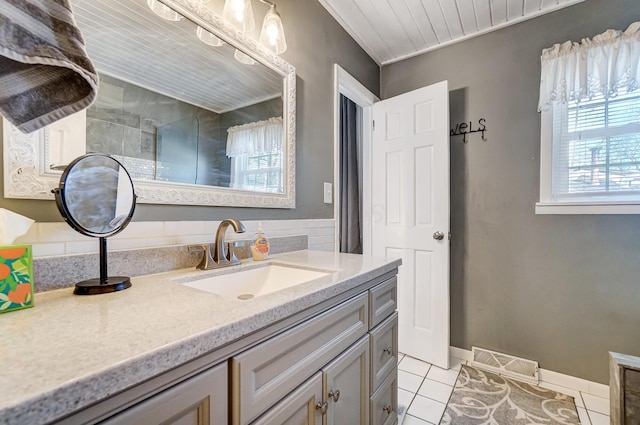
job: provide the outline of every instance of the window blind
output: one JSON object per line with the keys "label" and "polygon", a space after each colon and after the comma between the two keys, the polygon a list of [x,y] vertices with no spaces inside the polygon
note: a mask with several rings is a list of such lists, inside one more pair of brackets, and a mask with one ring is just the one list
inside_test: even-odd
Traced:
{"label": "window blind", "polygon": [[640,92],[635,92],[606,99],[601,95],[588,100],[553,105],[553,137],[552,196],[557,200],[582,197],[586,198],[603,197],[609,199],[613,197],[622,198],[640,195]]}

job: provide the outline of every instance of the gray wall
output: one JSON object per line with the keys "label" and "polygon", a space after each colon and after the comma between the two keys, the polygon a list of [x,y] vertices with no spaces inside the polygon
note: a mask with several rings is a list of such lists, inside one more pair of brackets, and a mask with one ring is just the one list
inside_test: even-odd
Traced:
{"label": "gray wall", "polygon": [[468,350],[474,345],[537,360],[543,368],[606,383],[608,379],[607,350],[640,355],[640,216],[534,215],[534,206],[539,194],[540,115],[536,112],[539,86],[541,50],[555,43],[595,36],[609,28],[625,30],[632,21],[640,20],[640,2],[636,0],[588,0],[583,3],[507,28],[382,68],[381,77],[382,98],[387,98],[446,79],[450,88],[451,125],[486,118],[488,142],[482,142],[479,134],[470,135],[465,146],[461,137],[451,137],[451,344]]}
{"label": "gray wall", "polygon": [[[288,210],[178,206],[164,206],[141,204],[136,209],[133,221],[166,220],[217,220],[229,217],[245,219],[320,219],[333,217],[333,205],[323,203],[323,182],[333,182],[333,64],[338,63],[374,93],[379,93],[379,68],[316,0],[277,0],[277,8],[283,20],[289,49],[281,56],[297,68],[297,137],[296,152],[297,192],[296,209]],[[39,221],[62,221],[54,202],[13,200],[0,198],[0,207],[10,209]],[[256,29],[253,36],[258,39],[263,17],[268,10],[267,5],[254,1],[253,6],[256,22]],[[221,13],[224,0],[212,0],[208,4],[214,11]]]}

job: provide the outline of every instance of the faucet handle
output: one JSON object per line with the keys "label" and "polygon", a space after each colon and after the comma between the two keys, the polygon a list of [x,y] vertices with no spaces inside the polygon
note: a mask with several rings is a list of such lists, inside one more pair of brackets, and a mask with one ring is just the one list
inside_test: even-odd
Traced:
{"label": "faucet handle", "polygon": [[188,246],[188,252],[203,252],[204,254],[200,262],[196,267],[197,269],[206,270],[210,269],[213,262],[211,255],[211,244],[193,244]]}
{"label": "faucet handle", "polygon": [[190,244],[192,245],[188,245],[188,251],[191,252],[206,252],[208,249],[208,244]]}

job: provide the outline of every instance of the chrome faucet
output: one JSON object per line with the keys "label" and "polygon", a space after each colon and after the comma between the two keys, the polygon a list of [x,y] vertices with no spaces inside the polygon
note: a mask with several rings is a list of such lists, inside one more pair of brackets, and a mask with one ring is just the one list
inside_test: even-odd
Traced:
{"label": "chrome faucet", "polygon": [[200,263],[196,266],[198,269],[207,270],[241,264],[240,260],[235,256],[234,249],[234,244],[231,242],[225,244],[224,238],[227,228],[231,225],[236,233],[244,233],[246,230],[245,226],[238,220],[232,219],[225,219],[220,224],[216,232],[215,244],[206,244],[189,246],[189,250],[200,250],[204,251],[204,256]]}

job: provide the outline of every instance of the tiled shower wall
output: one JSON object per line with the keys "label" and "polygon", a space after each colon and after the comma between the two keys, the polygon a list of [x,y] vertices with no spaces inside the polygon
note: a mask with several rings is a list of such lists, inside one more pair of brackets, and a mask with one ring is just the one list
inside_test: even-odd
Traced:
{"label": "tiled shower wall", "polygon": [[[221,221],[159,221],[157,222],[132,222],[120,233],[108,239],[108,247],[109,251],[178,245],[196,243],[214,243],[216,229]],[[32,244],[34,258],[98,252],[98,239],[85,236],[77,232],[64,222],[58,223],[35,223],[27,234],[17,239],[15,244]],[[262,227],[268,237],[300,235],[307,235],[309,249],[330,251],[334,250],[334,239],[335,223],[333,219],[323,219],[319,220],[262,220]],[[252,238],[258,227],[258,221],[242,221],[248,231],[243,234],[233,234],[231,229],[227,234],[227,239],[247,239]]]}

